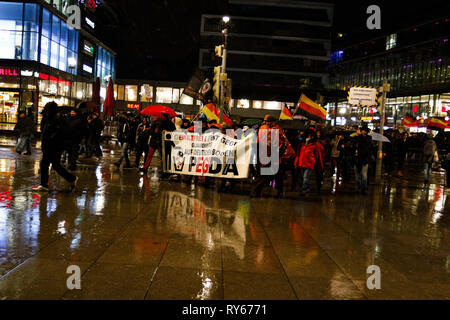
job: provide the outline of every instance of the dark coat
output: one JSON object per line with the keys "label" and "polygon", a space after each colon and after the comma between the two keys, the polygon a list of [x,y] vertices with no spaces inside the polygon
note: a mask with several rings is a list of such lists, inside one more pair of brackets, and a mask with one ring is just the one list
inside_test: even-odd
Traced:
{"label": "dark coat", "polygon": [[18,132],[21,136],[30,136],[30,135],[35,133],[36,129],[35,124],[32,118],[28,116],[23,117],[25,118],[20,118],[14,129],[14,131]]}
{"label": "dark coat", "polygon": [[354,166],[355,164],[359,170],[363,165],[369,164],[372,158],[372,140],[370,136],[360,134],[360,135],[356,136],[354,140],[353,149],[353,154]]}

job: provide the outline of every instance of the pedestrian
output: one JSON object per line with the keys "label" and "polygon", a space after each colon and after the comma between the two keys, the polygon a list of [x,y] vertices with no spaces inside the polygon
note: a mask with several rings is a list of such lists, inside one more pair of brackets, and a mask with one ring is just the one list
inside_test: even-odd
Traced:
{"label": "pedestrian", "polygon": [[330,176],[332,177],[336,170],[336,178],[337,178],[342,175],[342,164],[343,152],[341,152],[344,138],[343,134],[337,133],[331,142],[331,171]]}
{"label": "pedestrian", "polygon": [[424,184],[428,184],[430,180],[430,175],[433,163],[435,162],[435,154],[437,151],[437,146],[434,140],[433,139],[431,134],[429,134],[426,139],[424,143],[423,149],[424,163]]}
{"label": "pedestrian", "polygon": [[99,158],[103,156],[101,148],[101,142],[100,144],[101,136],[102,132],[105,126],[104,121],[100,118],[98,113],[94,112],[90,114],[88,122],[88,130],[86,154],[86,158],[90,158],[94,155]]}
{"label": "pedestrian", "polygon": [[403,170],[405,161],[408,150],[408,145],[407,138],[408,140],[408,135],[405,131],[405,133],[401,134],[399,138],[396,140],[397,158],[398,162],[397,171],[397,175],[402,178],[403,174],[402,172]]}
{"label": "pedestrian", "polygon": [[446,156],[444,161],[443,168],[445,169],[446,173],[446,187],[449,188],[450,188],[450,152],[448,152]]}
{"label": "pedestrian", "polygon": [[[175,126],[170,119],[168,113],[161,113],[161,119],[157,119],[154,123],[150,131],[151,137],[149,147],[148,155],[143,167],[139,169],[142,173],[147,173],[151,163],[154,154],[156,150],[159,150],[159,154],[161,155],[161,170],[165,159],[163,159],[162,145],[162,135],[166,132],[170,132],[175,131],[176,127]],[[166,153],[166,157],[170,158],[170,152],[171,146],[170,141],[165,143]],[[162,177],[166,176],[162,172]]]}
{"label": "pedestrian", "polygon": [[118,161],[113,164],[117,167],[120,168],[122,162],[125,158],[126,165],[125,163],[125,168],[131,168],[129,157],[132,142],[135,138],[134,139],[133,133],[128,115],[126,113],[122,113],[119,117],[118,137],[118,141],[122,144],[122,152],[120,157]]}
{"label": "pedestrian", "polygon": [[63,123],[58,114],[58,105],[54,102],[50,102],[45,105],[41,122],[41,133],[42,137],[41,141],[42,157],[40,164],[40,176],[41,180],[40,185],[33,188],[34,191],[49,191],[49,169],[50,163],[55,171],[67,181],[70,183],[70,189],[72,192],[76,188],[78,177],[72,174],[62,167],[60,162],[62,153],[64,149],[64,144],[62,130]]}
{"label": "pedestrian", "polygon": [[62,132],[63,137],[64,149],[68,154],[68,167],[70,171],[76,170],[76,165],[79,153],[80,145],[83,137],[87,135],[87,122],[80,116],[79,110],[72,108],[69,114],[68,118],[64,119],[63,123]]}
{"label": "pedestrian", "polygon": [[317,192],[320,193],[320,185],[321,183],[320,178],[317,174],[316,168],[321,168],[318,170],[323,170],[323,154],[322,145],[318,142],[317,138],[317,134],[314,128],[310,128],[305,131],[305,135],[304,140],[298,148],[294,164],[296,168],[300,168],[300,170],[303,180],[301,191],[301,195],[305,195],[309,191],[311,174],[314,170],[316,172],[317,188]]}
{"label": "pedestrian", "polygon": [[[258,145],[258,149],[266,149],[266,154],[269,159],[275,159],[271,153],[272,149],[277,149],[279,161],[278,165],[273,165],[272,160],[268,163],[262,163],[260,158],[260,176],[251,194],[251,197],[260,197],[264,186],[270,181],[275,180],[275,185],[277,189],[277,197],[283,197],[284,168],[287,161],[295,155],[295,152],[292,147],[284,132],[276,123],[275,118],[267,114],[264,119],[264,124],[259,128],[257,141]],[[271,173],[262,174],[263,167],[264,168],[271,171]],[[278,140],[273,141],[272,136],[278,134]],[[272,146],[272,142],[274,142],[275,146]],[[267,167],[271,166],[270,169]]]}
{"label": "pedestrian", "polygon": [[148,117],[144,117],[141,123],[137,128],[136,147],[135,165],[138,169],[139,167],[140,161],[142,154],[143,152],[144,154],[144,162],[146,161],[148,154],[149,149],[150,129],[150,124],[147,118]]}
{"label": "pedestrian", "polygon": [[15,150],[18,154],[22,154],[26,149],[25,155],[31,155],[31,141],[35,132],[35,124],[32,118],[24,112],[20,112],[18,121],[13,130],[19,134],[19,135]]}
{"label": "pedestrian", "polygon": [[357,131],[353,147],[353,162],[355,174],[357,190],[366,195],[368,191],[368,185],[367,176],[369,163],[372,158],[371,144],[372,145],[371,137],[367,135],[369,131],[368,126],[364,126],[357,130]]}
{"label": "pedestrian", "polygon": [[394,166],[394,146],[393,146],[396,140],[395,136],[395,132],[396,131],[392,130],[388,132],[387,131],[386,135],[390,142],[391,143],[383,143],[382,147],[383,155],[383,160],[384,174],[390,177],[392,175],[392,171]]}

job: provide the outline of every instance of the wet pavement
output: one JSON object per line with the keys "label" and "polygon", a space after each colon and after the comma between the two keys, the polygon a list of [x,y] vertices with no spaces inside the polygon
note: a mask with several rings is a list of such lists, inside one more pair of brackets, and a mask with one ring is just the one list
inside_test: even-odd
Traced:
{"label": "wet pavement", "polygon": [[[117,154],[106,153],[100,161],[84,160],[77,171],[80,180],[76,191],[72,194],[64,181],[52,173],[52,190],[48,193],[35,193],[30,189],[39,182],[39,153],[36,149],[33,156],[20,156],[4,146],[0,151],[0,299],[450,299],[450,192],[442,184],[442,175],[435,173],[430,187],[421,186],[422,173],[410,173],[419,168],[412,166],[403,178],[394,178],[378,186],[371,185],[368,197],[355,193],[352,185],[345,185],[332,179],[326,181],[322,196],[312,195],[302,198],[295,192],[288,193],[286,200],[270,197],[270,189],[265,189],[265,198],[249,198],[246,184],[237,184],[232,193],[219,193],[212,189],[175,182],[152,180],[152,173],[143,177],[134,169],[117,169],[112,164],[117,158]],[[381,289],[368,290],[366,283],[370,264],[379,266],[381,271]],[[81,289],[69,290],[66,283],[69,276],[67,267],[77,265],[81,271]]]}

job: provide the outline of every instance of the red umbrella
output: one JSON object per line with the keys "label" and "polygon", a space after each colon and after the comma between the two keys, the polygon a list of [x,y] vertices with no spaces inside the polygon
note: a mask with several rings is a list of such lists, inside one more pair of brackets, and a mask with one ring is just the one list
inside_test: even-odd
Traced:
{"label": "red umbrella", "polygon": [[168,107],[163,105],[152,105],[145,108],[145,109],[141,111],[141,114],[144,115],[150,116],[157,117],[161,116],[162,113],[166,113],[170,116],[168,117],[176,117],[178,116],[175,111]]}
{"label": "red umbrella", "polygon": [[110,116],[113,116],[114,111],[115,107],[114,90],[113,82],[111,79],[108,84],[106,96],[105,100],[103,104],[104,109],[102,110]]}

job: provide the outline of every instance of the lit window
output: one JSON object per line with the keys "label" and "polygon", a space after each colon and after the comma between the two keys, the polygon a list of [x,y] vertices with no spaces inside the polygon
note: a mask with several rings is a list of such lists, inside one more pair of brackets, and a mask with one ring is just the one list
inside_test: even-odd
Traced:
{"label": "lit window", "polygon": [[249,107],[249,100],[245,99],[240,99],[239,101],[238,99],[237,107],[239,108],[243,108],[248,109]]}
{"label": "lit window", "polygon": [[156,102],[159,103],[172,103],[172,88],[160,87],[157,88],[156,97]]}
{"label": "lit window", "polygon": [[389,50],[396,47],[397,43],[397,34],[392,34],[388,36],[386,40],[386,50]]}

